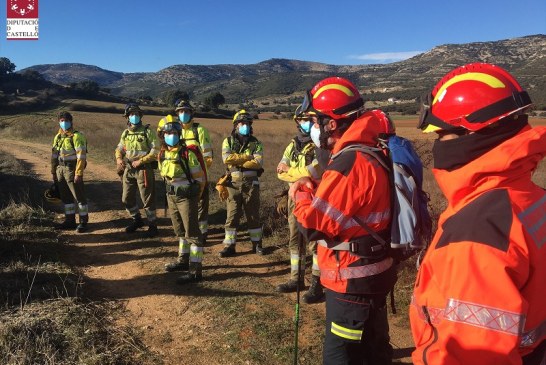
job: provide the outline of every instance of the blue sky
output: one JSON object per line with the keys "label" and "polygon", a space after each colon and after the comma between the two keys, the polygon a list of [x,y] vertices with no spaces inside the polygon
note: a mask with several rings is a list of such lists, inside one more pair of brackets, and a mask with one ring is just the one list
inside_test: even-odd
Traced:
{"label": "blue sky", "polygon": [[536,34],[546,34],[546,0],[460,0],[456,1],[408,0],[340,0],[336,1],[280,0],[267,1],[189,0],[39,0],[40,32],[38,41],[6,41],[6,5],[0,3],[0,57],[8,57],[19,70],[32,65],[71,62],[95,65],[105,69],[124,72],[152,72],[176,64],[208,65],[213,64],[252,64],[272,58],[286,58],[340,65],[376,63],[386,63],[404,59],[442,44],[492,41]]}

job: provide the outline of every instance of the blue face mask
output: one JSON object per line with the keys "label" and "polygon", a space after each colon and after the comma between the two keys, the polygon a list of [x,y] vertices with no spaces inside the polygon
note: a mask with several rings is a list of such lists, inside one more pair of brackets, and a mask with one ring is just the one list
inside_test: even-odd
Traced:
{"label": "blue face mask", "polygon": [[249,135],[250,131],[250,127],[246,124],[244,124],[238,127],[238,132],[240,135],[245,136]]}
{"label": "blue face mask", "polygon": [[179,114],[179,118],[180,122],[185,124],[189,122],[191,118],[191,114],[186,112],[184,112]]}
{"label": "blue face mask", "polygon": [[307,121],[300,124],[299,123],[300,128],[303,133],[308,135],[310,133],[312,125],[314,124],[310,121]]}
{"label": "blue face mask", "polygon": [[134,125],[139,124],[141,119],[140,120],[140,116],[136,115],[130,115],[129,118],[129,122]]}
{"label": "blue face mask", "polygon": [[66,131],[72,127],[72,123],[69,121],[61,121],[60,123],[59,121],[60,128],[64,131]]}
{"label": "blue face mask", "polygon": [[176,146],[179,142],[180,141],[180,137],[176,134],[167,134],[164,136],[165,142],[168,146],[172,147]]}

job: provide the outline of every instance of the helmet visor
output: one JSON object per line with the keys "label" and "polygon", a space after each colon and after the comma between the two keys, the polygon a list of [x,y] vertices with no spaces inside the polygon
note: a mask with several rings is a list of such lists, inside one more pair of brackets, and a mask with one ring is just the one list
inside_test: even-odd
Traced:
{"label": "helmet visor", "polygon": [[171,122],[165,124],[162,129],[165,133],[180,132],[181,130],[181,125],[177,122]]}
{"label": "helmet visor", "polygon": [[311,102],[312,98],[308,89],[305,94],[301,104],[296,108],[295,113],[295,118],[303,115],[310,111],[311,107]]}
{"label": "helmet visor", "polygon": [[428,93],[421,96],[420,115],[418,124],[417,128],[423,130],[428,126],[427,117],[430,112],[430,108],[432,101],[432,94]]}

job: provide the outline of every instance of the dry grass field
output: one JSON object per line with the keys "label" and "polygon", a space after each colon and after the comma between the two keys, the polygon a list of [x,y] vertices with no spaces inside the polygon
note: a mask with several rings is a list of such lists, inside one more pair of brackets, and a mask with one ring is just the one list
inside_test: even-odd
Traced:
{"label": "dry grass field", "polygon": [[[244,251],[230,262],[217,258],[223,236],[225,206],[214,195],[211,199],[210,220],[212,237],[205,261],[205,275],[209,279],[194,289],[175,290],[160,269],[162,262],[171,258],[175,249],[168,219],[163,218],[161,226],[162,236],[157,240],[128,238],[119,232],[126,215],[119,201],[119,182],[115,180],[113,152],[127,121],[118,113],[95,113],[73,111],[75,128],[87,136],[90,160],[87,174],[95,210],[90,212],[91,220],[105,219],[113,222],[98,222],[95,231],[83,236],[68,235],[68,239],[74,242],[69,251],[80,252],[77,261],[95,292],[89,296],[124,301],[129,312],[125,322],[142,328],[145,343],[167,363],[180,363],[180,357],[195,364],[284,364],[291,361],[293,296],[280,296],[274,292],[274,286],[284,280],[288,271],[286,222],[275,214],[275,195],[286,186],[276,178],[275,169],[287,144],[296,132],[294,121],[263,115],[253,123],[254,135],[264,143],[264,173],[261,178],[261,208],[265,234],[264,245],[269,248],[270,254],[261,259]],[[9,151],[13,156],[24,155],[34,162],[34,168],[42,170],[42,179],[47,180],[47,150],[57,129],[56,111],[0,116],[0,145],[15,146]],[[401,270],[401,278],[396,288],[397,315],[389,316],[398,363],[408,363],[412,344],[406,314],[411,294],[415,270],[409,261]],[[424,189],[431,195],[430,207],[434,221],[445,207],[445,201],[431,174],[431,148],[434,135],[425,135],[416,129],[416,118],[394,116],[398,134],[412,140],[426,167]],[[300,364],[320,364],[323,310],[321,306],[304,306],[301,337]],[[209,129],[215,156],[210,178],[213,182],[224,173],[220,154],[222,140],[231,133],[232,123],[227,119],[199,119],[200,123]],[[546,187],[546,166],[543,161],[533,178],[540,185]],[[155,129],[160,117],[144,115],[143,121]],[[120,279],[122,271],[135,272],[140,276],[130,279]],[[546,125],[546,119],[533,119],[532,125]],[[106,104],[90,103],[94,107],[110,107]],[[201,355],[204,350],[209,358],[205,361]]]}

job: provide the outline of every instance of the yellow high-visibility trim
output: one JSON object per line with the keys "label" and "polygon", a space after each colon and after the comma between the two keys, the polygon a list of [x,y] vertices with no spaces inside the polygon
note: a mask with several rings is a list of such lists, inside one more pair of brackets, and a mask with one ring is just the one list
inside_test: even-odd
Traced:
{"label": "yellow high-visibility trim", "polygon": [[346,328],[337,324],[333,321],[331,327],[331,332],[336,335],[343,338],[355,341],[360,341],[362,338],[363,331],[361,330],[357,330]]}
{"label": "yellow high-visibility trim", "polygon": [[431,124],[430,124],[421,132],[425,133],[429,133],[434,132],[441,130],[441,128],[433,125]]}
{"label": "yellow high-visibility trim", "polygon": [[433,106],[438,100],[438,99],[443,93],[445,89],[454,84],[463,81],[476,81],[484,83],[493,88],[505,88],[506,86],[502,81],[495,77],[488,74],[476,72],[471,72],[459,75],[454,77],[444,84],[437,92],[432,103]]}
{"label": "yellow high-visibility trim", "polygon": [[338,90],[344,93],[349,96],[354,96],[353,92],[348,88],[342,85],[338,84],[329,84],[331,85],[326,85],[318,89],[313,96],[313,99],[316,99],[323,92],[327,90],[333,89]]}

